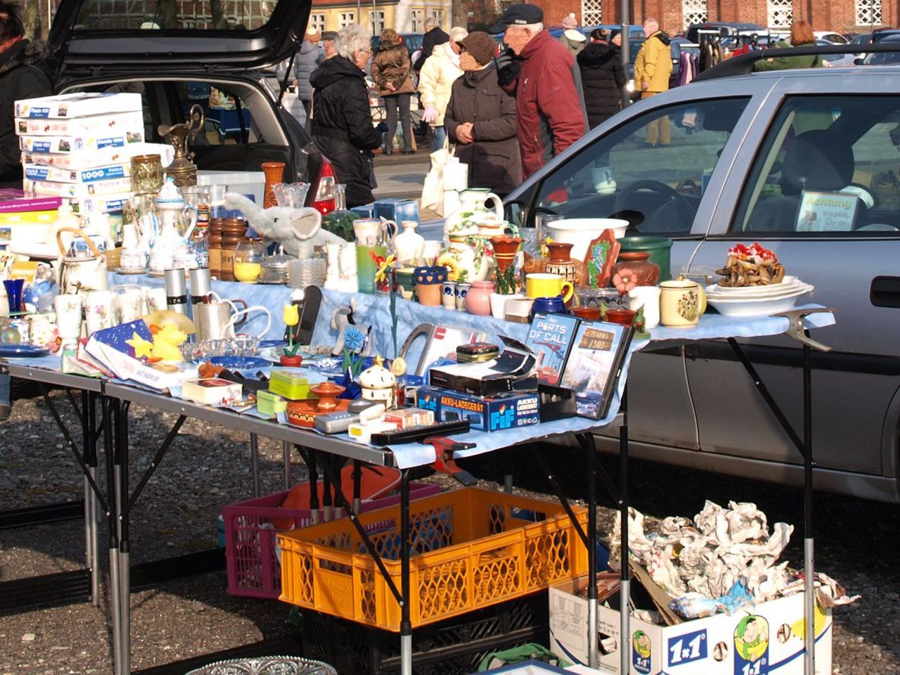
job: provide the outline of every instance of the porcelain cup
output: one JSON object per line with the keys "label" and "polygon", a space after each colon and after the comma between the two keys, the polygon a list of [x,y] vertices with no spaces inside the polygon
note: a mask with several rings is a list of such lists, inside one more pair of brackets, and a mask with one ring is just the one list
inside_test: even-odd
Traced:
{"label": "porcelain cup", "polygon": [[660,283],[661,294],[660,299],[660,321],[664,326],[676,328],[691,327],[696,326],[706,308],[706,297],[702,287],[697,282],[689,280],[669,280]]}
{"label": "porcelain cup", "polygon": [[544,298],[556,296],[562,296],[563,302],[568,302],[572,297],[574,292],[574,288],[573,284],[557,274],[543,273],[531,273],[526,275],[526,296],[533,298]]}
{"label": "porcelain cup", "polygon": [[84,299],[84,303],[86,327],[88,334],[114,326],[114,306],[115,294],[111,291],[93,291],[86,294]]}
{"label": "porcelain cup", "polygon": [[62,295],[57,295],[54,301],[54,307],[57,318],[58,335],[64,340],[76,340],[81,336],[82,314],[82,296],[71,294],[64,294]]}
{"label": "porcelain cup", "polygon": [[643,307],[644,309],[644,327],[649,330],[659,325],[660,319],[660,304],[661,288],[657,286],[637,286],[628,292],[629,304],[629,308],[636,311]]}

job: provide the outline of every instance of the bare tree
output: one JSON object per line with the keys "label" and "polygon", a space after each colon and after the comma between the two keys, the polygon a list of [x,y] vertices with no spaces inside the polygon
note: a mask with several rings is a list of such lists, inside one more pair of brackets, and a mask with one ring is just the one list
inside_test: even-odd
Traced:
{"label": "bare tree", "polygon": [[451,25],[467,28],[469,23],[469,0],[453,0],[451,14]]}

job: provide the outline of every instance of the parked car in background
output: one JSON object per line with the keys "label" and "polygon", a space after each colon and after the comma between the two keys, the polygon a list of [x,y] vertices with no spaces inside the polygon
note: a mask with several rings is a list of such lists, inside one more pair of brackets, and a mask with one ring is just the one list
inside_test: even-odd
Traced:
{"label": "parked car in background", "polygon": [[814,36],[818,42],[818,40],[823,40],[832,44],[846,44],[850,42],[844,35],[829,31],[814,31]]}
{"label": "parked car in background", "polygon": [[[337,180],[331,164],[322,157],[301,125],[281,106],[280,95],[265,82],[265,73],[298,49],[298,36],[303,36],[312,2],[280,0],[268,4],[272,12],[249,26],[234,22],[241,18],[224,15],[222,29],[211,26],[207,17],[193,15],[199,5],[185,0],[174,0],[169,22],[158,16],[152,22],[162,30],[137,29],[146,21],[143,5],[122,4],[112,0],[61,0],[49,36],[50,57],[55,70],[55,90],[61,93],[88,92],[140,92],[143,102],[146,142],[163,143],[159,128],[185,122],[194,103],[204,109],[205,128],[189,137],[188,146],[199,171],[260,172],[263,161],[285,162],[284,182],[311,182],[306,204],[325,212],[334,208],[333,187]],[[282,31],[281,26],[297,26],[297,31]]]}
{"label": "parked car in background", "polygon": [[729,22],[706,22],[704,23],[690,24],[684,36],[691,42],[700,44],[702,34],[708,34],[722,37],[738,35],[740,33],[751,34],[749,33],[765,34],[768,32],[767,28],[758,24],[751,23]]}
{"label": "parked car in background", "polygon": [[[758,54],[748,54],[709,70],[692,83],[632,105],[592,131],[532,177],[506,199],[506,218],[524,227],[532,227],[536,213],[549,212],[572,218],[606,217],[630,211],[631,233],[672,238],[671,272],[712,282],[734,245],[758,242],[775,252],[788,273],[816,287],[808,301],[835,308],[836,326],[814,331],[813,337],[833,348],[812,356],[812,433],[816,488],[871,499],[900,502],[900,281],[900,69],[888,66],[799,69],[708,79],[738,65],[749,67]],[[713,340],[635,354],[628,375],[628,418],[631,455],[662,462],[783,483],[802,484],[803,460],[727,344]],[[787,336],[739,340],[767,386],[797,432],[802,435],[801,347]],[[671,145],[647,146],[647,130],[665,117],[672,130]],[[812,221],[808,214],[815,199],[833,200],[848,210]],[[611,428],[598,437],[599,448],[618,453],[617,429]],[[609,167],[616,189],[594,186],[594,168]]]}

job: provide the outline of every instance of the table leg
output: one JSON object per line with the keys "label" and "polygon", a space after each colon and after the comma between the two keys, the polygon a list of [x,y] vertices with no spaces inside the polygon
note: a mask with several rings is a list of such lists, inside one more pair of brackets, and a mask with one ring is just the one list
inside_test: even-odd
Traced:
{"label": "table leg", "polygon": [[287,441],[282,441],[284,476],[284,490],[290,490],[292,486],[291,481],[291,444]]}
{"label": "table leg", "polygon": [[82,390],[83,439],[84,457],[87,474],[84,480],[86,550],[86,561],[91,573],[91,599],[94,606],[99,606],[100,588],[99,541],[99,527],[100,507],[98,497],[94,491],[91,484],[97,485],[98,470],[96,394]]}
{"label": "table leg", "polygon": [[258,435],[255,433],[251,433],[249,439],[251,458],[253,482],[253,493],[254,497],[259,497],[262,493],[259,465],[259,454]]}
{"label": "table leg", "polygon": [[118,553],[119,557],[119,577],[121,612],[121,621],[120,644],[121,654],[120,663],[124,674],[131,674],[130,605],[130,517],[128,462],[129,447],[127,410],[130,405],[126,402],[119,401],[116,412],[117,422],[117,434],[116,451],[118,474],[118,487],[121,498],[118,503],[122,505],[119,509],[120,537]]}
{"label": "table leg", "polygon": [[410,589],[410,552],[409,471],[404,469],[401,475],[400,507],[401,527],[401,631],[401,675],[412,675],[412,635],[410,605],[411,594]]}
{"label": "table leg", "polygon": [[118,506],[115,473],[115,456],[113,432],[114,425],[118,425],[119,421],[112,418],[113,399],[104,396],[101,403],[104,423],[103,429],[104,449],[107,478],[106,482],[108,499],[107,519],[108,525],[108,546],[110,569],[109,588],[112,619],[113,662],[115,675],[125,675],[122,670],[120,661],[121,655],[121,612],[118,551],[119,543],[117,510]]}
{"label": "table leg", "polygon": [[588,476],[589,480],[588,503],[588,576],[588,663],[590,668],[598,668],[598,633],[597,629],[598,607],[598,596],[596,578],[597,567],[596,554],[597,512],[596,477],[596,450],[591,436],[587,434],[579,434],[579,441],[581,445],[588,453]]}
{"label": "table leg", "polygon": [[621,567],[620,576],[621,580],[620,597],[620,673],[625,674],[630,672],[630,571],[628,561],[629,538],[628,527],[629,504],[628,441],[627,384],[623,389],[620,410],[622,417],[622,423],[620,429],[620,481],[619,491],[621,555],[620,563]]}
{"label": "table leg", "polygon": [[803,404],[804,426],[804,539],[805,606],[804,610],[805,620],[805,642],[806,648],[804,666],[805,675],[815,675],[815,651],[816,645],[815,622],[815,585],[813,498],[813,471],[814,467],[812,443],[812,418],[811,349],[807,344],[803,344]]}

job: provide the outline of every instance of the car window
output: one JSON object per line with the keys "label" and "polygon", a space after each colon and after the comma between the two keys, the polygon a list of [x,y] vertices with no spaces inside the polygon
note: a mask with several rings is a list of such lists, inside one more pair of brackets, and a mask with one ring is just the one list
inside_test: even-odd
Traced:
{"label": "car window", "polygon": [[[541,182],[530,216],[541,211],[561,214],[568,218],[608,217],[627,211],[638,232],[647,233],[686,234],[690,231],[706,180],[713,171],[720,153],[748,102],[748,98],[726,98],[672,105],[642,114],[611,132],[601,136],[561,165]],[[651,146],[652,134],[656,134],[657,144]]]}
{"label": "car window", "polygon": [[781,108],[753,165],[731,228],[732,232],[761,233],[774,232],[800,236],[830,235],[898,231],[900,222],[900,96],[790,97]]}

